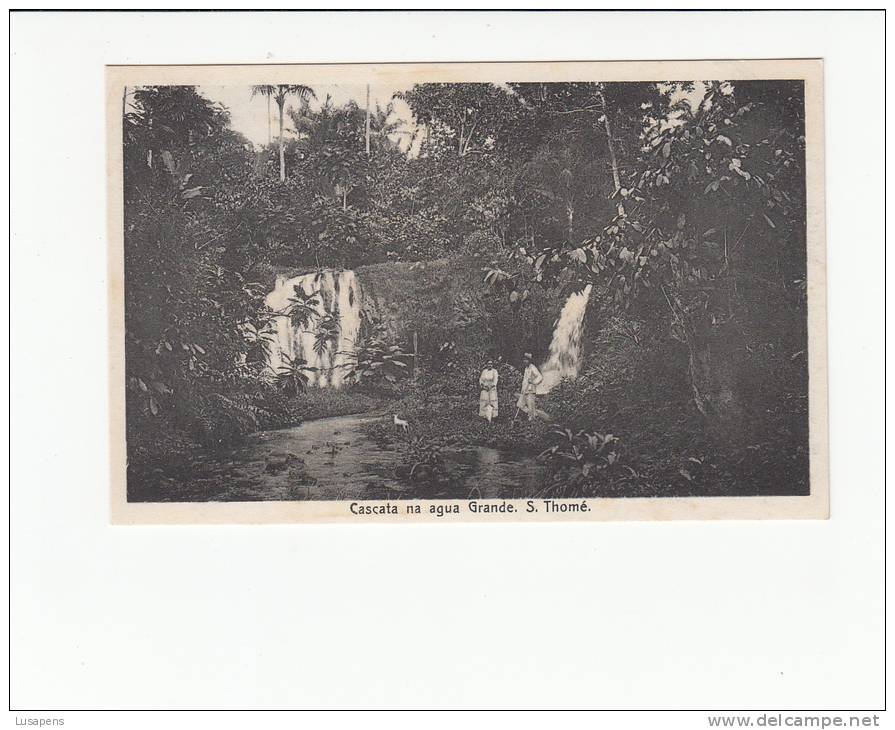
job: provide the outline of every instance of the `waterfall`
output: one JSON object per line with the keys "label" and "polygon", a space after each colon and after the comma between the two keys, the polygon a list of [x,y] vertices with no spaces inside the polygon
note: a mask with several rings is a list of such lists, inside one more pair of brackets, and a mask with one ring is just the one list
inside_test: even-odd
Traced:
{"label": "waterfall", "polygon": [[[354,348],[361,321],[361,294],[359,284],[353,271],[325,271],[320,273],[312,273],[289,279],[277,277],[275,288],[265,299],[266,305],[276,312],[287,312],[296,287],[307,295],[317,293],[316,316],[303,327],[295,327],[288,316],[276,316],[273,332],[274,340],[269,353],[269,365],[275,372],[285,364],[287,358],[301,357],[311,367],[317,368],[317,372],[308,372],[308,384],[312,386],[339,388],[346,378],[346,362]],[[321,319],[330,314],[339,325],[338,336],[318,354],[314,347],[317,330]]]}
{"label": "waterfall", "polygon": [[586,309],[591,292],[592,286],[588,284],[584,289],[569,296],[562,309],[553,334],[548,356],[541,368],[543,380],[538,389],[539,393],[546,394],[564,378],[574,378],[578,376],[580,353],[580,347]]}

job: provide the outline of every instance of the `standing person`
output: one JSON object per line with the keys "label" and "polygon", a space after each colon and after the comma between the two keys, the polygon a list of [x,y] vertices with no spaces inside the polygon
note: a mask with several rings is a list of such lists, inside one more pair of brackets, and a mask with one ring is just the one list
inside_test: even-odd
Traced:
{"label": "standing person", "polygon": [[479,382],[481,390],[479,404],[479,416],[487,419],[489,423],[498,416],[498,397],[497,386],[499,377],[498,372],[494,367],[493,360],[489,359],[480,376]]}
{"label": "standing person", "polygon": [[533,420],[539,413],[536,403],[536,396],[537,386],[542,382],[543,377],[538,368],[534,365],[531,353],[525,352],[523,358],[523,364],[524,368],[522,386],[520,397],[517,403],[517,407],[528,414],[528,420]]}

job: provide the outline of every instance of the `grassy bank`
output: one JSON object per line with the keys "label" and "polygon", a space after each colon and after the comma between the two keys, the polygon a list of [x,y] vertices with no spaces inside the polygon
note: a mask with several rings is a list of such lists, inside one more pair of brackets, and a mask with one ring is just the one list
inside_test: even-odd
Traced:
{"label": "grassy bank", "polygon": [[508,363],[500,363],[499,416],[491,425],[478,416],[478,368],[469,363],[443,372],[428,370],[384,405],[387,412],[409,421],[409,435],[396,433],[389,420],[368,424],[368,433],[382,444],[395,445],[413,454],[447,447],[486,446],[517,454],[541,455],[549,470],[543,494],[561,497],[727,496],[745,495],[808,494],[807,410],[804,398],[771,397],[747,415],[743,439],[721,439],[696,409],[687,377],[686,353],[679,342],[650,333],[633,339],[628,328],[607,324],[594,338],[578,379],[561,383],[537,404],[550,415],[550,421],[528,421],[523,413],[513,419],[522,374]]}

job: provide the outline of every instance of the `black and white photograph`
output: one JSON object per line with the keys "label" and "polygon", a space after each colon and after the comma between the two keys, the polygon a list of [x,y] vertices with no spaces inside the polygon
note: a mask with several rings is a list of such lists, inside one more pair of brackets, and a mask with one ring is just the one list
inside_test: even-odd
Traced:
{"label": "black and white photograph", "polygon": [[887,614],[886,245],[888,95],[885,11],[804,9],[382,10],[16,10],[9,13],[10,470],[8,493],[8,717],[16,727],[150,730],[289,726],[341,729],[362,711],[365,730],[446,730],[460,710],[467,730],[498,725],[549,730],[887,727]]}
{"label": "black and white photograph", "polygon": [[524,500],[526,512],[589,512],[588,499],[811,496],[812,485],[809,324],[810,292],[805,78],[784,78],[693,77],[659,81],[515,80],[509,67],[503,81],[432,81],[420,67],[404,74],[357,69],[346,82],[311,68],[290,72],[305,83],[236,83],[221,69],[204,84],[128,84],[116,89],[121,136],[126,494],[128,503],[351,502],[351,514],[392,514],[406,500],[481,501],[467,506],[474,514],[496,509],[493,500]]}

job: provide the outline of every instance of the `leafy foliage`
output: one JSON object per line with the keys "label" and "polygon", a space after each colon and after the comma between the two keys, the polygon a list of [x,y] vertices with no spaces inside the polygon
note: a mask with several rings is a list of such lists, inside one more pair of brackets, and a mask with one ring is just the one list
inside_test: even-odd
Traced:
{"label": "leafy foliage", "polygon": [[438,481],[447,478],[447,471],[442,446],[422,436],[415,436],[410,440],[404,462],[408,465],[407,476],[411,481],[418,480]]}
{"label": "leafy foliage", "polygon": [[298,329],[306,328],[319,316],[321,303],[319,291],[306,292],[298,285],[293,287],[294,293],[288,300],[288,306],[283,314],[289,317],[292,326]]}
{"label": "leafy foliage", "polygon": [[594,471],[612,469],[618,466],[620,457],[617,447],[619,439],[611,434],[603,434],[593,431],[580,430],[575,432],[566,427],[555,426],[549,435],[555,443],[539,454],[539,458],[554,470],[561,473],[564,479],[577,483],[588,478]]}
{"label": "leafy foliage", "polygon": [[367,324],[360,330],[354,350],[343,354],[348,358],[347,369],[347,378],[357,383],[375,383],[383,381],[393,384],[408,374],[408,360],[411,356],[403,351],[399,345],[390,345],[383,324],[376,322]]}
{"label": "leafy foliage", "polygon": [[329,350],[337,343],[340,333],[340,325],[338,317],[331,313],[327,312],[319,318],[315,325],[313,349],[318,356]]}
{"label": "leafy foliage", "polygon": [[303,359],[297,356],[293,358],[284,355],[284,362],[276,372],[276,380],[280,387],[290,395],[294,396],[298,395],[306,389],[309,379],[309,373],[316,372],[317,369],[310,365]]}

